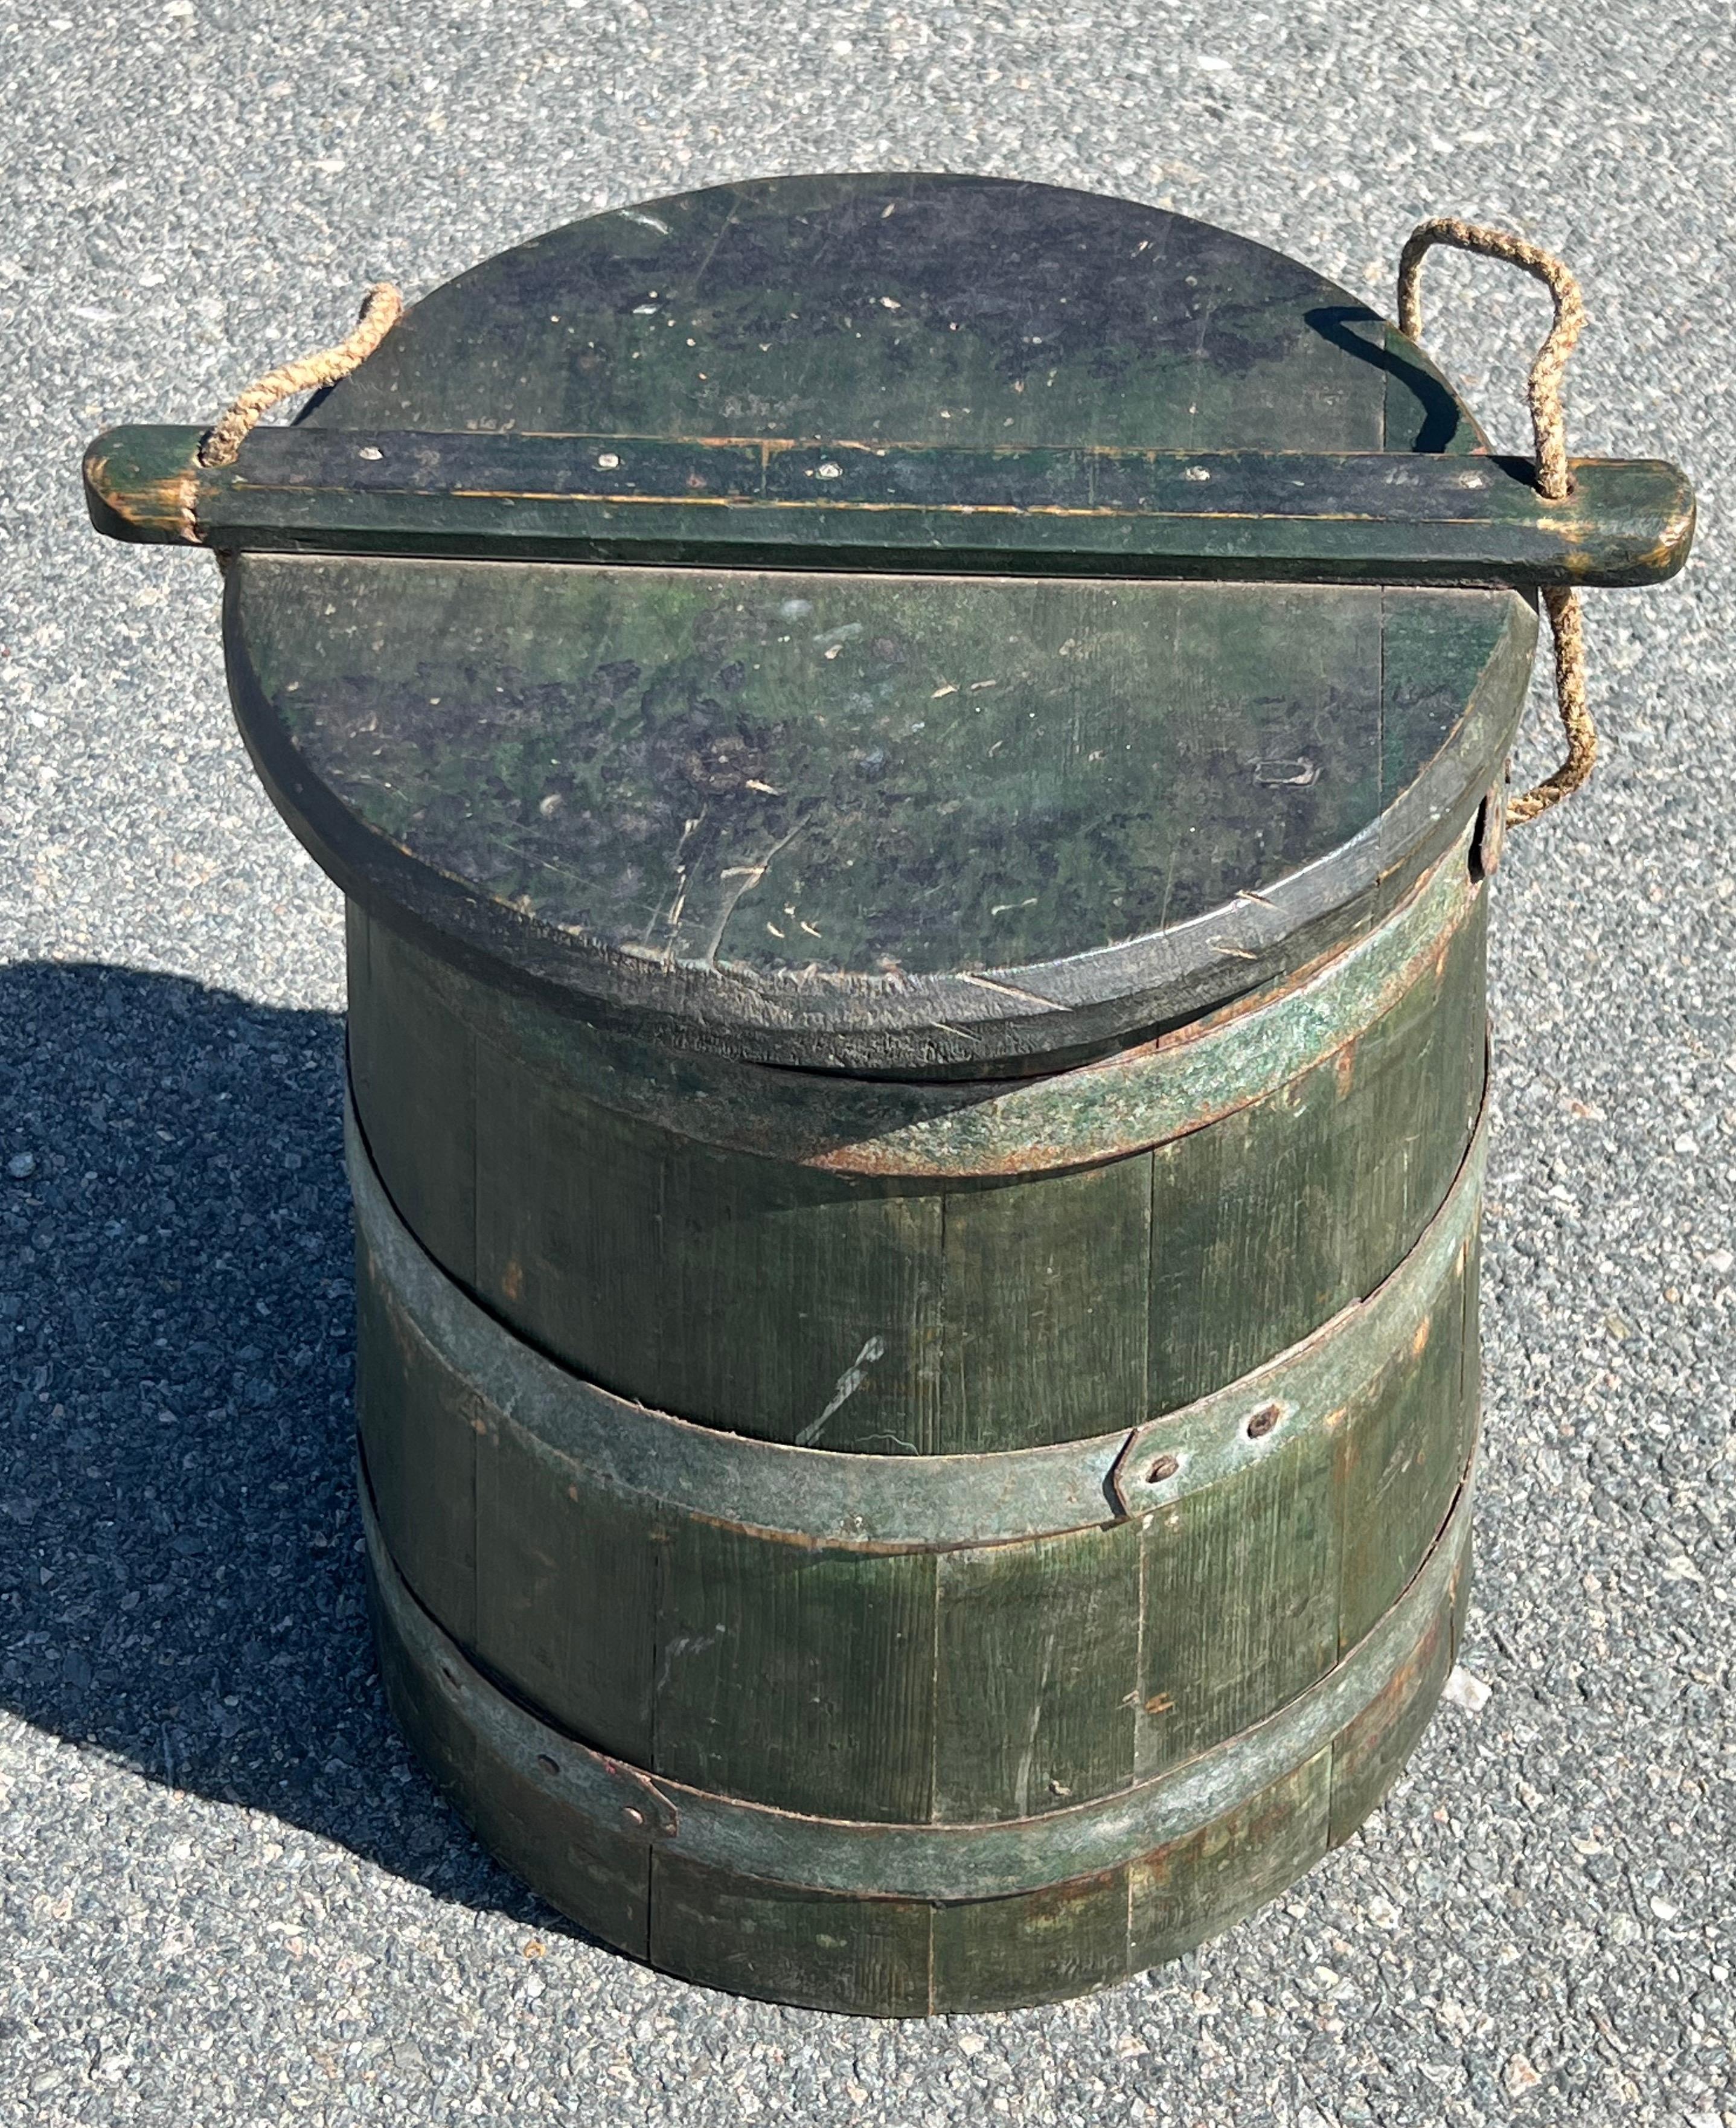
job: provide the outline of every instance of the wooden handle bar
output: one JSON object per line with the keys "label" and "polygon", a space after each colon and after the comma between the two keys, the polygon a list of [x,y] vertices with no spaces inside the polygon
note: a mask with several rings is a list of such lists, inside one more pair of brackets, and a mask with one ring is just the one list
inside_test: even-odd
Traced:
{"label": "wooden handle bar", "polygon": [[1634,586],[1664,580],[1682,566],[1692,537],[1696,505],[1685,475],[1662,461],[1574,460],[1572,493],[1557,501],[1539,494],[1530,461],[1481,455],[998,449],[493,433],[345,432],[300,427],[256,429],[229,467],[200,465],[197,428],[131,425],[107,431],[91,444],[83,464],[88,501],[97,529],[126,541],[197,541],[211,548],[667,565],[966,573],[1257,578],[1446,585]]}

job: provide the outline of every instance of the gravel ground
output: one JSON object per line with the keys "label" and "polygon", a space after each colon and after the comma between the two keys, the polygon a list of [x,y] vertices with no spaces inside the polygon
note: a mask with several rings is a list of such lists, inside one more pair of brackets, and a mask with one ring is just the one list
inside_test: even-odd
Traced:
{"label": "gravel ground", "polygon": [[[41,8],[0,3],[0,325],[10,440],[0,472],[0,2121],[672,2121],[1677,2122],[1736,2128],[1731,1674],[1736,1194],[1736,867],[1729,808],[1732,587],[1725,521],[1736,48],[1726,0],[1274,4],[1250,13],[1162,3],[930,5],[403,0],[297,12],[239,0]],[[479,1852],[410,1763],[381,1708],[364,1632],[348,1447],[349,1266],[339,1141],[340,907],[255,787],[226,717],[209,563],[98,544],[83,526],[77,454],[104,421],[192,418],[349,316],[359,285],[390,272],[411,292],[574,213],[737,174],[891,165],[981,170],[1127,192],[1278,243],[1357,290],[1381,291],[1412,220],[1443,210],[1501,221],[1559,248],[1583,274],[1592,322],[1571,377],[1572,432],[1583,448],[1677,454],[1702,486],[1700,554],[1666,591],[1597,596],[1587,633],[1607,756],[1591,791],[1515,839],[1497,887],[1495,949],[1501,1099],[1492,1186],[1481,1579],[1463,1660],[1491,1690],[1480,1712],[1449,1704],[1386,1807],[1286,1901],[1178,1966],[1064,2009],[885,2026],[742,2002],[670,1982],[576,1938]],[[1431,339],[1508,445],[1525,441],[1519,382],[1543,298],[1495,266],[1431,263]]]}

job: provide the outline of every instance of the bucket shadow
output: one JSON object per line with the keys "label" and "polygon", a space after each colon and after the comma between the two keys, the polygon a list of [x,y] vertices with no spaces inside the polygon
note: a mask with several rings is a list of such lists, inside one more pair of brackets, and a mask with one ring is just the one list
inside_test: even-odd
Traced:
{"label": "bucket shadow", "polygon": [[154,1780],[274,1814],[453,1900],[576,1934],[479,1848],[411,1760],[382,1702],[365,1613],[352,1453],[353,1280],[349,1197],[341,1157],[341,1016],[263,1007],[184,980],[101,966],[21,963],[0,972],[0,1702],[31,1724],[101,1750]]}
{"label": "bucket shadow", "polygon": [[1305,314],[1305,323],[1333,345],[1385,373],[1389,379],[1386,449],[1431,454],[1479,447],[1482,441],[1444,379],[1414,357],[1387,344],[1385,324],[1377,313],[1364,306],[1340,305],[1314,307]]}

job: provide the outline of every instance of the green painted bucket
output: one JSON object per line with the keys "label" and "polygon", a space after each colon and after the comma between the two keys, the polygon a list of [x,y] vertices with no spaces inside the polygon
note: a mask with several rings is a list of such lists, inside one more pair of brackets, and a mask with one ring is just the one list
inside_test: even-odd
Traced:
{"label": "green painted bucket", "polygon": [[349,899],[349,1158],[358,1217],[360,1492],[385,1688],[415,1748],[485,1843],[585,1929],[676,1974],[782,2001],[886,2015],[1013,2006],[1075,1993],[1174,1955],[1279,1893],[1360,1822],[1406,1761],[1449,1668],[1466,1596],[1477,1411],[1477,1261],[1487,1078],[1486,872],[1536,634],[1537,527],[1501,488],[1472,419],[1414,344],[1306,268],[1210,227],[1119,200],[972,178],[781,178],[582,220],[437,290],[290,430],[259,430],[234,465],[121,498],[116,451],[93,446],[92,489],[142,537],[149,511],[228,550],[225,634],[237,715],[276,802]]}

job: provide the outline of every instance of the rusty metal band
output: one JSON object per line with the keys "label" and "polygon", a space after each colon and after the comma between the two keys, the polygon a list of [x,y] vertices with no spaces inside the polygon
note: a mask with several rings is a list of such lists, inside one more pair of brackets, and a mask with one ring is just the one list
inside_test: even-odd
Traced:
{"label": "rusty metal band", "polygon": [[348,1102],[346,1147],[359,1235],[397,1319],[477,1402],[532,1450],[562,1484],[577,1480],[773,1538],[877,1551],[978,1546],[1093,1527],[1158,1510],[1339,1423],[1348,1404],[1412,1342],[1470,1249],[1479,1214],[1487,1133],[1487,1098],[1463,1161],[1444,1200],[1408,1256],[1382,1285],[1266,1364],[1221,1389],[1134,1427],[1051,1446],[975,1455],[875,1456],[762,1441],[690,1422],[616,1396],[545,1357],[490,1315],[427,1256],[391,1204]]}
{"label": "rusty metal band", "polygon": [[1468,1557],[1473,1470],[1468,1466],[1450,1513],[1412,1582],[1367,1635],[1316,1684],[1264,1721],[1156,1778],[1086,1803],[1017,1821],[944,1826],[825,1819],[801,1816],[690,1788],[597,1752],[548,1723],[487,1679],[416,1601],[387,1553],[363,1481],[363,1513],[380,1622],[430,1693],[444,1701],[486,1755],[568,1817],[576,1838],[621,1840],[770,1883],[846,1894],[950,1901],[1012,1895],[1122,1865],[1210,1825],[1322,1750],[1398,1679],[1457,1590]]}
{"label": "rusty metal band", "polygon": [[586,1023],[404,945],[441,1007],[491,1046],[576,1098],[711,1146],[771,1157],[842,1174],[930,1178],[1037,1173],[1104,1161],[1164,1142],[1259,1100],[1342,1050],[1437,966],[1449,941],[1482,905],[1468,861],[1473,829],[1467,828],[1393,912],[1351,943],[1267,993],[1212,1014],[1180,1033],[1074,1069],[1024,1080],[970,1082],[876,1081],[786,1069],[663,1048]]}

